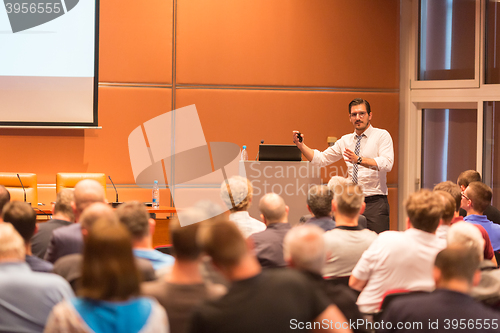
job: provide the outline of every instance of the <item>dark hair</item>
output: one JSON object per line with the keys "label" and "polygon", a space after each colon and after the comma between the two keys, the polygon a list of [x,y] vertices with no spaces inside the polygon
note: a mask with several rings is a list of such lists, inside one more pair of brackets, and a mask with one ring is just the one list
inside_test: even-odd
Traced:
{"label": "dark hair", "polygon": [[0,185],[0,214],[2,213],[3,209],[4,206],[9,202],[10,202],[11,197],[10,196],[10,192],[2,185]]}
{"label": "dark hair", "polygon": [[432,233],[435,232],[439,224],[444,208],[443,202],[438,194],[422,188],[421,190],[410,195],[405,204],[408,216],[413,227],[420,230]]}
{"label": "dark hair", "polygon": [[441,272],[442,278],[446,281],[454,279],[464,280],[470,283],[472,283],[474,275],[479,266],[479,257],[474,249],[461,247],[448,247],[437,254],[435,261],[435,265]]}
{"label": "dark hair", "polygon": [[227,268],[230,268],[236,266],[247,252],[246,242],[242,234],[236,225],[236,224],[230,221],[216,221],[203,224],[200,229],[198,239],[200,245],[205,252],[211,257],[214,264]]}
{"label": "dark hair", "polygon": [[135,263],[132,248],[132,244],[130,234],[122,224],[110,225],[108,221],[104,220],[98,220],[91,229],[85,243],[83,254],[82,277],[79,295],[86,298],[97,300],[104,300],[123,301],[139,294],[140,275]]}
{"label": "dark hair", "polygon": [[315,217],[322,217],[331,216],[332,208],[333,193],[327,186],[323,185],[315,185],[310,188],[308,192],[307,201],[308,205]]}
{"label": "dark hair", "polygon": [[12,224],[17,231],[21,236],[27,244],[33,236],[36,228],[36,214],[30,205],[27,203],[19,201],[13,201],[6,204],[3,211],[3,220]]}
{"label": "dark hair", "polygon": [[460,187],[461,186],[467,187],[471,182],[481,182],[481,176],[478,171],[472,170],[468,170],[463,172],[458,176],[457,183]]}
{"label": "dark hair", "polygon": [[453,198],[455,200],[456,208],[455,206],[455,211],[459,211],[459,210],[461,206],[461,198],[462,200],[461,190],[459,186],[451,181],[446,181],[444,182],[439,183],[434,187],[433,191],[441,191],[449,193]]}
{"label": "dark hair", "polygon": [[483,183],[478,181],[469,183],[467,190],[467,194],[472,203],[474,210],[478,212],[483,213],[486,208],[491,204],[492,195],[492,191],[490,187]]}
{"label": "dark hair", "polygon": [[150,231],[149,226],[149,220],[150,216],[146,209],[144,205],[138,201],[131,201],[120,205],[116,211],[119,221],[126,227],[134,239],[140,239],[148,235]]}
{"label": "dark hair", "polygon": [[364,104],[366,108],[368,115],[372,112],[371,111],[370,105],[368,101],[361,98],[354,98],[349,104],[349,115],[351,112],[351,107],[359,105]]}
{"label": "dark hair", "polygon": [[173,253],[177,260],[183,260],[190,261],[198,259],[201,253],[201,249],[197,241],[197,235],[201,222],[185,226],[181,226],[178,219],[174,219],[169,225],[170,230],[171,234],[171,238]]}

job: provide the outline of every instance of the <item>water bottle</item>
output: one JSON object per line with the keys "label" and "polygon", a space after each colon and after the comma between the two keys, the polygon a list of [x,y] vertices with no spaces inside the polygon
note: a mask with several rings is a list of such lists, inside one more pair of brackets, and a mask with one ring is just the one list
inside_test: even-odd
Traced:
{"label": "water bottle", "polygon": [[246,149],[246,145],[244,145],[241,153],[241,159],[239,160],[244,161],[248,161],[248,154]]}
{"label": "water bottle", "polygon": [[158,208],[159,206],[160,196],[160,192],[158,182],[156,179],[154,182],[152,193],[152,207],[154,208]]}

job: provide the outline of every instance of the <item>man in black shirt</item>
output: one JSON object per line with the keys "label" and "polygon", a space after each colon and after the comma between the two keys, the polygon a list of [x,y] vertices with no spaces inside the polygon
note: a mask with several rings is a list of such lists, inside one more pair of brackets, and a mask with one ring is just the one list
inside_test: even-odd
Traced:
{"label": "man in black shirt", "polygon": [[227,294],[218,300],[206,302],[193,314],[190,331],[194,333],[205,332],[232,333],[236,332],[241,333],[270,332],[274,333],[295,331],[351,332],[348,322],[336,306],[329,304],[329,300],[304,276],[298,272],[286,269],[279,269],[263,271],[250,246],[251,242],[247,242],[235,224],[228,221],[221,221],[205,225],[200,228],[199,239],[204,250],[212,259],[214,265],[232,284]]}

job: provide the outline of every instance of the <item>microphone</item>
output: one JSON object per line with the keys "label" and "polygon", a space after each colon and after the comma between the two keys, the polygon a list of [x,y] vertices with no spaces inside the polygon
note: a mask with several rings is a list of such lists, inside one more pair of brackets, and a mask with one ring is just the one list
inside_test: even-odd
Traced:
{"label": "microphone", "polygon": [[[255,161],[258,161],[258,159],[260,152],[260,145],[259,148]],[[262,139],[260,144],[264,144],[264,139],[263,141]]]}
{"label": "microphone", "polygon": [[[21,179],[20,175],[18,173],[17,176],[20,182],[23,189],[24,195],[24,202],[26,202],[26,191]],[[29,203],[30,205],[32,204],[30,203]]]}
{"label": "microphone", "polygon": [[115,208],[121,204],[123,203],[118,201],[120,200],[119,199],[117,190],[114,183],[113,182],[110,176],[108,174],[108,177],[112,184],[114,188],[116,195],[116,201],[111,203],[109,204],[111,204],[113,208]]}

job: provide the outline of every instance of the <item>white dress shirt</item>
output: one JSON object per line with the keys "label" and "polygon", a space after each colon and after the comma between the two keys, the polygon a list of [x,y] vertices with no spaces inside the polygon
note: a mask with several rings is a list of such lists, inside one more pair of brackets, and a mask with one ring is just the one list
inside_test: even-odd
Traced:
{"label": "white dress shirt", "polygon": [[258,220],[253,218],[249,215],[248,211],[240,211],[229,214],[229,220],[234,222],[238,227],[243,234],[246,239],[251,235],[255,233],[263,231],[266,229],[266,225],[262,222]]}
{"label": "white dress shirt", "polygon": [[[393,142],[391,136],[386,130],[375,128],[370,125],[363,133],[361,141],[360,152],[360,157],[374,159],[378,166],[378,170],[365,167],[360,165],[358,169],[358,183],[363,189],[365,196],[380,195],[388,195],[386,180],[386,174],[391,171],[394,163],[394,155]],[[311,163],[322,167],[335,162],[342,158],[345,150],[347,148],[354,152],[356,143],[356,132],[343,136],[331,147],[322,152],[318,150],[314,150],[314,155]],[[353,163],[346,161],[349,176],[352,181]]]}
{"label": "white dress shirt", "polygon": [[446,242],[435,235],[415,228],[411,228],[403,232],[395,231],[387,231],[380,234],[363,254],[351,274],[358,279],[368,281],[358,298],[357,303],[361,313],[371,313],[377,311],[385,293],[390,290],[397,289],[432,291],[435,286],[432,273],[436,255],[446,247]]}

